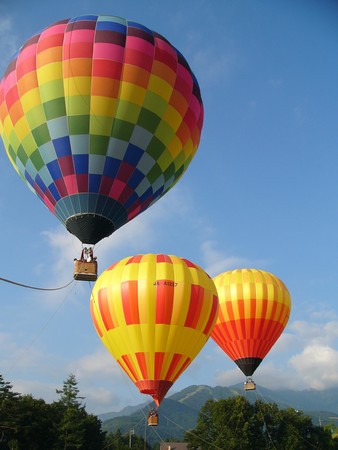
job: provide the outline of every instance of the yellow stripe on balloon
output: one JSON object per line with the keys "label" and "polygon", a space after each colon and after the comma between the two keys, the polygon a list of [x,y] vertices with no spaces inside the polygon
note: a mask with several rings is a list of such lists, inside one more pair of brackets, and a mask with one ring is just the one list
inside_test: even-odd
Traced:
{"label": "yellow stripe on balloon", "polygon": [[[92,96],[91,99],[90,110],[91,108],[91,114],[97,117],[107,117],[111,122],[112,123],[114,119],[113,117],[116,106],[116,99],[108,97],[98,96]],[[108,135],[110,134],[109,132]]]}
{"label": "yellow stripe on balloon", "polygon": [[[59,80],[63,81],[63,73],[62,69],[63,67],[61,62],[55,62],[50,64],[39,67],[36,71],[39,84],[40,85],[42,85],[47,83],[51,81]],[[68,80],[65,80],[66,84]]]}
{"label": "yellow stripe on balloon", "polygon": [[169,102],[173,89],[166,81],[162,79],[157,76],[152,74],[149,80],[148,89],[161,97],[166,101]]}
{"label": "yellow stripe on balloon", "polygon": [[126,102],[135,104],[142,107],[146,93],[146,89],[145,89],[134,84],[128,82],[122,81],[120,85],[119,99]]}
{"label": "yellow stripe on balloon", "polygon": [[81,77],[80,76],[76,77],[64,78],[64,93],[65,97],[82,96],[90,96],[91,92],[91,84],[92,78],[89,76],[83,76]]}

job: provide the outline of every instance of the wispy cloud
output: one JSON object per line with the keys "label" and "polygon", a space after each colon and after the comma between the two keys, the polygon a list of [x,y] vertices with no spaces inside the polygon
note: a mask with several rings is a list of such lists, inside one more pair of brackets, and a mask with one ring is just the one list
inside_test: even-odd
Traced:
{"label": "wispy cloud", "polygon": [[302,341],[308,344],[311,343],[323,345],[330,344],[334,342],[334,340],[338,338],[338,321],[330,321],[326,323],[319,322],[301,321],[294,321],[290,326],[290,330],[294,332],[297,336],[297,339]]}
{"label": "wispy cloud", "polygon": [[239,268],[252,267],[256,266],[258,263],[258,261],[251,261],[247,258],[243,257],[227,255],[221,250],[217,246],[217,241],[207,240],[201,244],[201,249],[205,263],[205,269],[209,275],[213,277],[221,273]]}
{"label": "wispy cloud", "polygon": [[17,50],[19,46],[18,42],[18,38],[14,31],[13,21],[12,21],[11,17],[7,15],[3,15],[0,19],[0,55],[1,53],[0,65],[1,77],[11,58]]}
{"label": "wispy cloud", "polygon": [[190,57],[190,64],[198,74],[198,79],[205,83],[216,82],[220,82],[225,83],[236,69],[238,62],[238,57],[234,54],[225,52],[221,54],[213,48],[204,46],[194,50]]}

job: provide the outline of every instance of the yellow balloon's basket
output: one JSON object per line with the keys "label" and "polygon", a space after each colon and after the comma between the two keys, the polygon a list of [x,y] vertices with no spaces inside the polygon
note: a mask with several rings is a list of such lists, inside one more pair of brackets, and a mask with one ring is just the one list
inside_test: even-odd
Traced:
{"label": "yellow balloon's basket", "polygon": [[97,273],[98,267],[97,262],[96,260],[92,261],[89,262],[75,259],[74,262],[74,278],[75,280],[84,281],[96,281],[97,279]]}

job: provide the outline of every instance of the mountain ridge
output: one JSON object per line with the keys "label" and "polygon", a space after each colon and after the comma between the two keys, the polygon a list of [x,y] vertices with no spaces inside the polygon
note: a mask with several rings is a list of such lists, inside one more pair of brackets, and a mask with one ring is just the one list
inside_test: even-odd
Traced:
{"label": "mountain ridge", "polygon": [[127,406],[118,412],[107,413],[98,416],[102,423],[103,431],[116,432],[118,428],[123,434],[132,429],[140,436],[148,432],[148,442],[156,442],[159,433],[164,439],[176,437],[180,441],[183,437],[185,432],[195,427],[197,422],[199,413],[206,401],[211,399],[218,400],[241,395],[246,397],[248,401],[253,402],[259,399],[267,403],[274,403],[282,409],[290,407],[302,412],[311,418],[314,425],[325,425],[329,423],[338,424],[338,387],[323,390],[307,389],[301,391],[282,389],[284,390],[272,390],[260,386],[254,391],[245,391],[242,383],[228,387],[218,386],[213,387],[206,385],[192,385],[178,392],[174,393],[163,400],[159,409],[159,425],[156,432],[150,429],[145,431],[145,422],[149,410],[154,406],[152,402],[146,402],[133,406]]}

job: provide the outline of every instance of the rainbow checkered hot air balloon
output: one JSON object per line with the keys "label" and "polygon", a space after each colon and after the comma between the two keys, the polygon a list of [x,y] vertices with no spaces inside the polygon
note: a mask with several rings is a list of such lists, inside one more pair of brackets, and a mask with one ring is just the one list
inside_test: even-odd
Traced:
{"label": "rainbow checkered hot air balloon", "polygon": [[218,300],[216,288],[211,278],[198,266],[187,260],[172,255],[156,254],[146,254],[128,257],[113,265],[103,272],[96,282],[91,297],[91,314],[97,333],[108,350],[135,384],[141,393],[151,395],[158,406],[172,385],[193,360],[203,347],[210,335],[217,317],[218,309]]}
{"label": "rainbow checkered hot air balloon", "polygon": [[203,121],[203,106],[198,83],[183,55],[162,36],[138,23],[113,16],[99,15],[85,15],[54,23],[28,40],[12,59],[0,84],[0,131],[9,159],[24,181],[49,209],[82,243],[95,244],[142,212],[164,195],[179,179],[188,167],[198,147]]}
{"label": "rainbow checkered hot air balloon", "polygon": [[283,331],[289,319],[291,308],[291,301],[289,291],[281,280],[272,274],[262,270],[250,269],[238,269],[223,273],[213,278],[218,294],[220,307],[218,317],[214,328],[211,337],[236,364],[245,375],[250,377],[254,372],[275,343]]}

